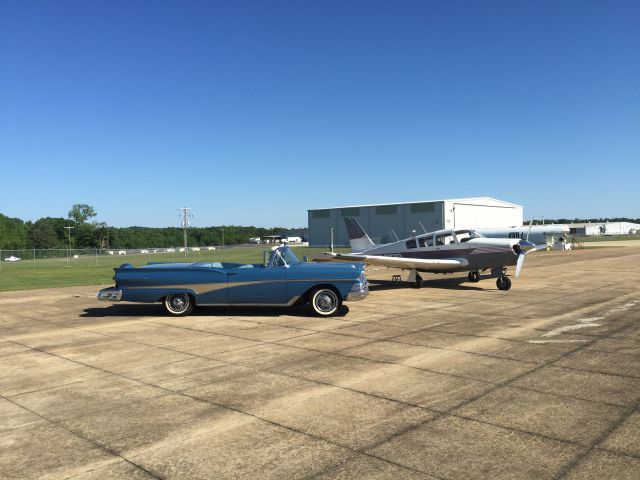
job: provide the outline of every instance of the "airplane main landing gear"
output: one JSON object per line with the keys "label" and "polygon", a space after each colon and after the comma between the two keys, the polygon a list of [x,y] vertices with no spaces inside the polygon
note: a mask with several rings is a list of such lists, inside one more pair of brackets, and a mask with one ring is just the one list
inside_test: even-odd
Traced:
{"label": "airplane main landing gear", "polygon": [[468,280],[471,282],[476,283],[480,281],[480,273],[477,271],[470,271],[468,274]]}
{"label": "airplane main landing gear", "polygon": [[497,278],[496,285],[499,290],[503,290],[505,291],[510,289],[511,287],[511,281],[506,275],[502,275]]}
{"label": "airplane main landing gear", "polygon": [[414,269],[412,269],[409,274],[409,276],[407,280],[408,283],[412,284],[413,287],[419,289],[423,286],[423,280],[419,273]]}

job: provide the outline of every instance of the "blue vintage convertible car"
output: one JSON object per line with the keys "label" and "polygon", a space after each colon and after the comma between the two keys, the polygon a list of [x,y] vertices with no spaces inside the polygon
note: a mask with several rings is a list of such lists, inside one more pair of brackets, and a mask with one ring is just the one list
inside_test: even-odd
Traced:
{"label": "blue vintage convertible car", "polygon": [[211,262],[189,263],[153,263],[140,267],[125,264],[115,270],[115,287],[99,290],[98,299],[105,301],[162,302],[168,314],[178,316],[188,315],[195,306],[286,306],[307,303],[318,316],[329,316],[337,312],[343,301],[364,299],[368,293],[368,283],[361,264],[324,264],[301,262],[286,245],[265,253],[263,264],[244,264]]}

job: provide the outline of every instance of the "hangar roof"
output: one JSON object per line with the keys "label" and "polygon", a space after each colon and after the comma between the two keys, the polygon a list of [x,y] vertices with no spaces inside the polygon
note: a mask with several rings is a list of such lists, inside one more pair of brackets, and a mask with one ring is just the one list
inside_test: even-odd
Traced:
{"label": "hangar roof", "polygon": [[351,205],[347,206],[317,208],[313,209],[308,209],[308,211],[323,210],[330,210],[348,208],[361,208],[391,205],[405,205],[421,203],[457,202],[455,203],[470,202],[484,202],[488,204],[499,204],[510,207],[521,207],[521,205],[515,204],[489,197],[470,197],[468,198],[447,199],[431,200],[424,200],[405,202],[382,203],[376,204]]}

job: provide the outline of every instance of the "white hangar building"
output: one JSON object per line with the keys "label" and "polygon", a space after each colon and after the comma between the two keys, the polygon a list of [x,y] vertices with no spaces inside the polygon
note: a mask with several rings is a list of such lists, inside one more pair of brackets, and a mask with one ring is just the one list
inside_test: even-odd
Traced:
{"label": "white hangar building", "polygon": [[640,231],[640,224],[625,222],[596,222],[594,223],[575,223],[569,225],[571,233],[578,236],[609,235],[625,235],[634,234]]}
{"label": "white hangar building", "polygon": [[463,229],[468,228],[504,228],[523,225],[523,210],[522,206],[488,197],[424,201],[388,204],[349,206],[308,210],[309,246],[327,246],[331,244],[331,232],[333,227],[333,245],[349,245],[343,217],[355,217],[375,243],[385,243],[408,237],[415,231],[419,233],[447,228]]}

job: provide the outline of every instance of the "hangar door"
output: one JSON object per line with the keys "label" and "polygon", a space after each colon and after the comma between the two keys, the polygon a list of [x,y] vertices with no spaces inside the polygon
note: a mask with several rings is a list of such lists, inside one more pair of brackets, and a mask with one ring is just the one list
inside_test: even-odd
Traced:
{"label": "hangar door", "polygon": [[515,218],[517,215],[516,209],[512,207],[458,203],[453,203],[454,228],[458,229],[477,228],[496,228],[513,226],[519,224]]}

